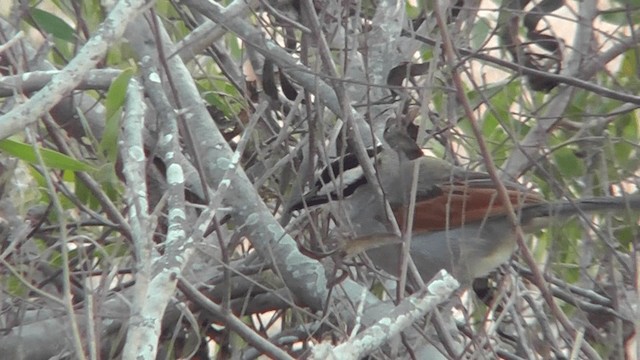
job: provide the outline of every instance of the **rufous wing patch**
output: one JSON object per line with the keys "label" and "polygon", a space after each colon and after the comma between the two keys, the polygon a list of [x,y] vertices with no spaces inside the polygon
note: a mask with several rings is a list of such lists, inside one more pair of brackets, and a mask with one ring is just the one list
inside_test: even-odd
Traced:
{"label": "rufous wing patch", "polygon": [[[500,200],[496,189],[486,186],[471,186],[460,183],[438,185],[439,191],[432,191],[428,197],[417,198],[413,226],[413,232],[434,231],[456,228],[466,224],[482,221],[493,216],[505,214],[506,210],[504,203]],[[507,188],[507,193],[511,204],[516,210],[526,205],[537,204],[545,200],[538,194],[525,189],[519,189]],[[400,226],[405,226],[407,208],[402,206],[394,208],[394,214]]]}

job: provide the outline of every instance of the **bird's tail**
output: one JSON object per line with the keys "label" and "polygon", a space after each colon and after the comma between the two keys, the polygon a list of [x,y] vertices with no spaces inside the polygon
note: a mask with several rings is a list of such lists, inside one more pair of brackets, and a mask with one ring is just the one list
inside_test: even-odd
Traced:
{"label": "bird's tail", "polygon": [[521,218],[523,222],[536,218],[545,217],[566,217],[583,213],[588,213],[604,211],[627,211],[640,210],[640,194],[615,197],[600,197],[586,198],[573,201],[569,200],[547,203],[534,204],[523,209],[522,210]]}

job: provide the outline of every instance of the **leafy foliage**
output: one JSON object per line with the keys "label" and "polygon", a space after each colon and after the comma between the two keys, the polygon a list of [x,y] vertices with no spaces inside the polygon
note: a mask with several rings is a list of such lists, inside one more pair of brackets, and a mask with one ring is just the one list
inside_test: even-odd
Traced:
{"label": "leafy foliage", "polygon": [[[404,293],[364,257],[342,258],[346,242],[355,239],[354,213],[370,210],[355,208],[347,196],[336,196],[332,204],[290,212],[291,205],[314,186],[319,169],[337,159],[352,159],[363,144],[373,147],[390,118],[411,118],[418,142],[426,151],[470,170],[490,171],[494,162],[505,179],[516,179],[551,200],[638,193],[640,128],[638,63],[639,0],[604,3],[555,1],[483,3],[478,9],[470,1],[405,3],[400,7],[379,1],[227,2],[225,12],[208,2],[159,0],[136,16],[122,36],[109,46],[95,69],[67,77],[81,84],[72,93],[43,107],[39,121],[21,133],[3,134],[4,115],[0,115],[0,295],[5,336],[0,337],[0,354],[14,358],[88,357],[203,358],[255,358],[318,357],[318,343],[348,346],[379,318],[392,312],[358,307],[363,293],[370,302],[391,302],[422,294],[411,280]],[[462,315],[453,315],[463,331],[454,326],[428,335],[441,342],[435,351],[415,329],[405,328],[403,347],[395,353],[385,346],[356,354],[375,358],[435,356],[461,358],[480,353],[499,358],[613,358],[632,357],[637,336],[638,212],[600,213],[559,221],[531,235],[509,263],[494,272],[487,281],[491,296],[464,296]],[[107,40],[115,31],[105,19],[114,10],[104,1],[51,0],[13,9],[17,25],[0,17],[0,101],[8,111],[33,104],[49,79],[36,81],[36,70],[66,70],[71,62],[88,62],[81,51],[98,35]],[[39,312],[56,314],[48,339],[34,340],[40,332]],[[161,335],[137,352],[136,330]],[[347,183],[346,160],[334,167],[333,184]],[[428,332],[440,327],[425,323],[450,320],[422,316],[416,323]],[[37,51],[37,35],[49,41]],[[138,83],[142,101],[132,101]],[[529,249],[537,264],[526,263]],[[22,28],[29,36],[12,38]],[[565,31],[568,22],[578,30]]]}

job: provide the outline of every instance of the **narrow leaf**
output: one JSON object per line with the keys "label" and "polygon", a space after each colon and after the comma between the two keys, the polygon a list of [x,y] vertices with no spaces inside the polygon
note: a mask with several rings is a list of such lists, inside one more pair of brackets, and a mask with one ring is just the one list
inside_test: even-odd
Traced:
{"label": "narrow leaf", "polygon": [[[40,151],[45,165],[51,168],[75,171],[94,171],[93,167],[85,163],[53,150],[41,148]],[[25,161],[31,164],[37,164],[37,160],[35,152],[31,145],[8,139],[0,140],[0,150],[10,155]]]}
{"label": "narrow leaf", "polygon": [[56,38],[68,42],[75,42],[75,31],[71,26],[59,17],[53,14],[43,10],[35,8],[30,9],[34,22],[44,31],[52,35]]}

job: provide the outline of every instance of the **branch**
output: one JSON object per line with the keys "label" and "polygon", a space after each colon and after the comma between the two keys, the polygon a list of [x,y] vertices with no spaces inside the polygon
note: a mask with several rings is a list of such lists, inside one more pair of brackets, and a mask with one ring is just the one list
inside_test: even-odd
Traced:
{"label": "branch", "polygon": [[[280,272],[287,287],[299,301],[315,310],[323,309],[322,305],[327,296],[327,282],[323,267],[320,263],[301,254],[296,243],[275,220],[270,210],[259,196],[242,168],[238,166],[239,154],[234,154],[211,118],[194,83],[191,75],[180,58],[173,56],[166,61],[175,87],[174,93],[178,96],[177,102],[183,109],[183,120],[193,138],[192,143],[197,144],[206,183],[213,188],[225,186],[228,191],[218,193],[224,196],[224,202],[230,210],[230,214],[234,222],[251,242],[262,258],[273,263],[274,267]],[[127,34],[133,46],[138,52],[140,57],[147,55],[157,60],[158,53],[157,47],[162,46],[167,54],[174,53],[174,47],[164,29],[160,26],[158,37],[163,44],[157,44],[144,37],[154,32],[146,22],[139,21],[132,25]]]}
{"label": "branch", "polygon": [[372,325],[349,340],[333,348],[324,343],[316,346],[312,350],[314,359],[360,359],[378,349],[385,343],[402,332],[448,298],[459,286],[457,280],[443,270],[429,283],[426,288],[406,298],[398,305]]}
{"label": "branch", "polygon": [[[17,75],[0,77],[0,97],[8,97],[20,93],[30,94],[41,89],[49,83],[54,76],[59,76],[62,71],[58,70],[50,70],[46,71],[33,71]],[[118,77],[123,71],[119,69],[94,69],[87,72],[75,88],[75,90],[107,90],[114,79]]]}
{"label": "branch", "polygon": [[103,58],[110,46],[119,41],[128,23],[140,13],[146,4],[144,0],[132,0],[130,1],[119,1],[96,32],[62,71],[57,75],[41,90],[25,103],[15,107],[11,111],[0,117],[0,139],[4,139],[20,131],[28,125],[34,123],[43,115],[58,103],[63,98],[71,93],[82,80],[88,71],[94,68]]}

